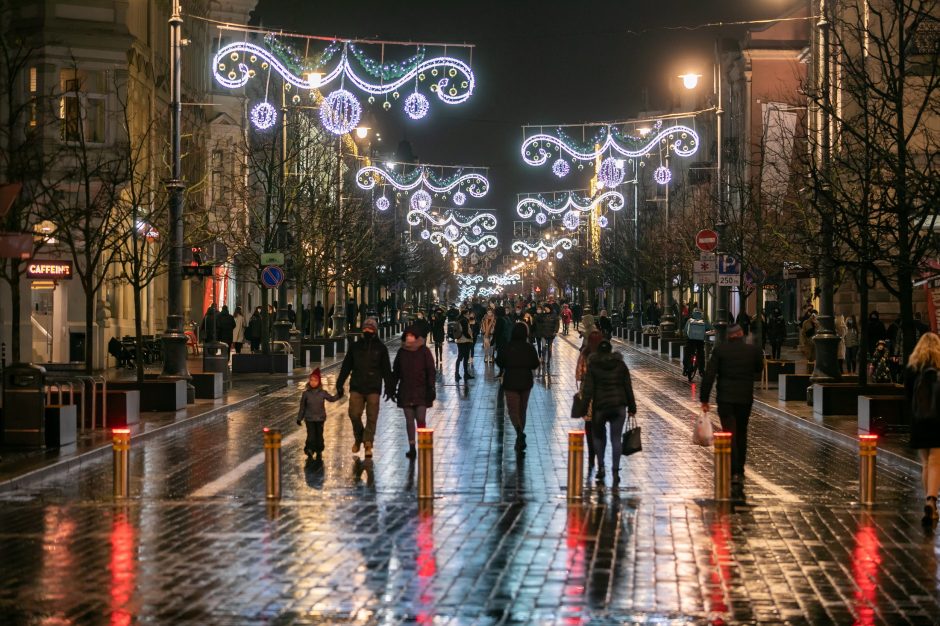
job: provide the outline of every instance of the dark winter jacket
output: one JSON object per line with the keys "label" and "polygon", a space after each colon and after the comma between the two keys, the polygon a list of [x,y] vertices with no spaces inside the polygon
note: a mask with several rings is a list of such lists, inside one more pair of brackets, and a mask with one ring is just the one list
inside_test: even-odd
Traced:
{"label": "dark winter jacket", "polygon": [[444,341],[446,333],[446,329],[445,326],[446,320],[443,312],[435,312],[431,318],[431,325],[433,336],[435,343],[440,343]]}
{"label": "dark winter jacket", "polygon": [[423,318],[416,318],[412,321],[411,326],[414,331],[418,333],[418,336],[425,338],[428,336],[431,331],[431,326],[427,320]]}
{"label": "dark winter jacket", "polygon": [[602,331],[605,337],[609,339],[612,335],[612,323],[610,318],[606,316],[599,316],[595,321],[597,328]]}
{"label": "dark winter jacket", "polygon": [[717,376],[717,386],[716,399],[718,404],[749,404],[753,401],[755,377],[762,371],[764,356],[762,350],[757,346],[746,343],[741,339],[732,339],[718,345],[713,349],[701,384],[700,399],[702,403],[708,402],[712,388]]}
{"label": "dark winter jacket", "polygon": [[262,320],[259,314],[255,313],[250,318],[246,334],[246,338],[250,340],[260,340],[262,332]]}
{"label": "dark winter jacket", "polygon": [[506,345],[509,337],[512,331],[512,323],[506,315],[498,315],[496,318],[492,342],[495,347],[499,348]]}
{"label": "dark winter jacket", "polygon": [[392,390],[391,377],[391,366],[386,345],[371,333],[366,333],[351,346],[345,356],[336,385],[337,389],[342,388],[351,373],[350,391],[365,394],[377,394],[382,392],[384,382],[386,390]]}
{"label": "dark winter jacket", "polygon": [[581,394],[584,399],[592,401],[592,408],[595,415],[604,410],[626,407],[629,413],[636,413],[637,409],[629,371],[620,353],[608,352],[597,352],[589,357],[587,369],[582,380]]}
{"label": "dark winter jacket", "polygon": [[321,422],[325,421],[326,417],[325,401],[335,402],[339,396],[327,393],[322,386],[313,388],[308,385],[302,393],[298,415],[296,421]]}
{"label": "dark winter jacket", "polygon": [[787,334],[786,322],[782,316],[772,316],[768,322],[767,327],[767,340],[771,343],[782,343],[786,340]]}
{"label": "dark winter jacket", "polygon": [[904,373],[904,380],[906,407],[911,417],[910,447],[917,449],[940,447],[940,415],[936,415],[931,419],[914,419],[913,405],[914,394],[918,379],[922,373],[907,366]]}
{"label": "dark winter jacket", "polygon": [[496,362],[503,372],[503,389],[510,391],[522,391],[531,389],[533,385],[533,371],[539,367],[540,363],[538,355],[534,347],[527,339],[527,326],[521,322],[517,322],[513,328],[511,341],[503,346],[497,353]]}
{"label": "dark winter jacket", "polygon": [[393,367],[391,389],[396,389],[397,403],[398,407],[422,406],[431,407],[436,397],[435,383],[436,379],[434,358],[431,352],[425,345],[423,340],[416,340],[402,346],[395,358]]}
{"label": "dark winter jacket", "polygon": [[536,321],[537,337],[550,338],[554,337],[557,332],[558,326],[558,316],[553,313],[543,313],[536,316]]}
{"label": "dark winter jacket", "polygon": [[235,320],[233,316],[227,312],[224,311],[216,317],[216,328],[218,341],[227,343],[231,343],[233,340],[233,334],[235,327]]}

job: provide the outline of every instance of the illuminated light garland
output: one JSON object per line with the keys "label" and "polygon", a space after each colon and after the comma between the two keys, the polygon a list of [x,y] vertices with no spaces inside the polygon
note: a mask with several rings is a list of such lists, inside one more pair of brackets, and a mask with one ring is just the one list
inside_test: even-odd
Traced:
{"label": "illuminated light garland", "polygon": [[464,174],[462,169],[458,169],[457,173],[449,179],[438,179],[428,166],[420,166],[406,174],[400,175],[373,165],[369,165],[358,170],[356,177],[358,186],[362,189],[367,190],[374,188],[376,184],[388,184],[400,191],[409,191],[422,186],[434,193],[446,194],[457,188],[457,193],[465,193],[477,198],[485,196],[489,190],[489,180],[481,174],[473,172]]}
{"label": "illuminated light garland", "polygon": [[467,199],[465,194],[463,192],[459,191],[453,195],[452,199],[455,205],[460,206],[464,205]]}
{"label": "illuminated light garland", "polygon": [[463,243],[458,246],[457,250],[458,254],[462,257],[466,257],[469,254],[470,250],[467,244]]}
{"label": "illuminated light garland", "polygon": [[547,216],[543,213],[538,213],[535,218],[536,223],[540,225],[544,225],[547,221]]}
{"label": "illuminated light garland", "polygon": [[435,244],[441,245],[445,240],[449,245],[457,246],[464,244],[474,247],[484,246],[490,249],[496,248],[498,244],[498,240],[493,234],[487,234],[475,240],[470,239],[466,235],[462,235],[458,232],[455,237],[452,233],[447,233],[445,228],[445,232],[432,232],[430,236],[430,241]]}
{"label": "illuminated light garland", "polygon": [[559,248],[566,250],[570,250],[574,245],[574,241],[566,236],[557,240],[548,242],[546,241],[539,241],[534,245],[521,240],[514,241],[511,245],[512,252],[517,253],[521,253],[525,256],[529,253],[536,253],[540,250],[551,252]]}
{"label": "illuminated light garland", "polygon": [[597,218],[597,222],[599,227],[603,228],[607,227],[609,222],[607,217],[602,215]]}
{"label": "illuminated light garland", "polygon": [[327,96],[320,105],[320,119],[325,128],[336,135],[340,135],[348,133],[357,127],[361,118],[362,106],[352,93],[344,89],[338,89]]}
{"label": "illuminated light garland", "polygon": [[448,248],[442,247],[440,250],[441,255],[446,257],[448,252],[447,249]]}
{"label": "illuminated light garland", "polygon": [[499,295],[503,293],[504,288],[500,286],[495,286],[493,287],[484,287],[479,289],[477,293],[478,297],[487,298]]}
{"label": "illuminated light garland", "polygon": [[514,284],[521,281],[521,277],[519,273],[508,274],[504,273],[505,274],[491,275],[487,277],[487,282],[495,285],[502,286]]}
{"label": "illuminated light garland", "polygon": [[628,158],[640,158],[647,154],[663,140],[672,139],[671,147],[678,157],[690,157],[698,151],[699,135],[691,128],[684,125],[675,125],[661,130],[643,143],[638,138],[630,138],[638,146],[635,150],[621,144],[623,138],[614,126],[608,126],[601,130],[602,140],[599,136],[597,143],[591,143],[589,148],[573,145],[565,139],[545,133],[539,133],[525,139],[521,147],[521,154],[524,161],[531,166],[541,166],[547,162],[553,151],[559,154],[564,153],[580,161],[591,161],[609,152],[614,152]]}
{"label": "illuminated light garland", "polygon": [[[299,75],[267,48],[248,42],[234,42],[220,48],[213,58],[214,78],[223,87],[234,89],[243,87],[258,71],[251,66],[258,65],[259,69],[265,69],[267,65],[288,84],[301,89],[320,89],[337,80],[346,80],[364,92],[373,95],[384,95],[397,93],[403,86],[428,73],[437,76],[443,68],[446,75],[435,82],[431,81],[430,89],[444,104],[457,104],[466,101],[472,93],[475,85],[475,78],[469,65],[453,57],[436,57],[417,61],[403,71],[393,73],[401,75],[392,80],[380,80],[379,84],[373,83],[359,75],[352,67],[347,52],[348,45],[344,45],[339,63],[331,70],[322,76],[315,87],[306,77]],[[373,73],[355,49],[354,56],[368,73]],[[296,67],[300,72],[316,68]],[[279,44],[281,51],[287,47]],[[329,56],[336,54],[334,49]]]}
{"label": "illuminated light garland", "polygon": [[381,211],[387,211],[390,207],[390,202],[387,197],[381,196],[376,200],[375,205],[376,208]]}
{"label": "illuminated light garland", "polygon": [[416,209],[409,212],[406,216],[406,221],[413,226],[417,226],[424,222],[429,223],[437,227],[444,227],[452,224],[455,228],[468,228],[481,227],[490,231],[494,230],[497,226],[497,218],[491,213],[478,213],[466,220],[462,220],[460,215],[455,214],[451,214],[443,218],[438,218],[422,210]]}
{"label": "illuminated light garland", "polygon": [[570,211],[565,214],[562,220],[563,226],[569,230],[576,230],[580,225],[580,213],[576,211]]}
{"label": "illuminated light garland", "polygon": [[564,255],[563,254],[561,251],[557,251],[559,252],[556,252],[556,258],[560,260],[561,259],[562,259]]}
{"label": "illuminated light garland", "polygon": [[257,104],[250,110],[250,118],[253,125],[260,130],[265,130],[274,126],[277,120],[277,111],[273,105],[265,101]]}
{"label": "illuminated light garland", "polygon": [[625,175],[622,165],[623,159],[615,159],[611,156],[602,161],[597,177],[599,183],[604,188],[611,188],[619,186],[623,182]]}
{"label": "illuminated light garland", "polygon": [[429,193],[423,190],[419,190],[413,194],[410,199],[410,206],[412,210],[425,211],[431,207],[432,199]]}
{"label": "illuminated light garland", "polygon": [[672,174],[669,168],[665,166],[659,166],[654,170],[653,177],[655,182],[661,185],[668,184],[672,178]]}
{"label": "illuminated light garland", "polygon": [[[516,210],[519,217],[528,218],[537,213],[542,216],[541,211],[556,215],[572,210],[583,212],[591,211],[599,205],[604,204],[612,211],[620,211],[625,205],[624,196],[619,192],[612,190],[607,190],[591,198],[583,196],[576,191],[563,192],[559,199],[547,201],[540,196],[533,196],[522,198],[517,204]],[[542,224],[544,220],[539,222],[537,214],[536,221]]]}
{"label": "illuminated light garland", "polygon": [[457,281],[463,283],[468,286],[472,284],[484,282],[484,278],[482,275],[472,274],[458,274],[455,276]]}
{"label": "illuminated light garland", "polygon": [[427,229],[423,229],[420,233],[421,238],[425,240],[429,239],[429,238],[431,234],[429,230]]}
{"label": "illuminated light garland", "polygon": [[565,177],[570,171],[570,167],[567,161],[563,159],[558,159],[553,163],[552,168],[553,173],[558,177],[561,178]]}
{"label": "illuminated light garland", "polygon": [[422,93],[414,92],[405,99],[404,105],[404,109],[406,113],[411,119],[416,120],[424,118],[428,113],[430,106],[428,99]]}

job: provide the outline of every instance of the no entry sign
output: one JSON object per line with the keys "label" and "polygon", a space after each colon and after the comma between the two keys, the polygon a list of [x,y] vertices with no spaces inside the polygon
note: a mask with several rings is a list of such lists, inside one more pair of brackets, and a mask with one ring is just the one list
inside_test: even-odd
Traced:
{"label": "no entry sign", "polygon": [[707,252],[715,250],[718,244],[718,234],[716,231],[709,229],[703,229],[698,232],[695,238],[696,246],[701,250]]}

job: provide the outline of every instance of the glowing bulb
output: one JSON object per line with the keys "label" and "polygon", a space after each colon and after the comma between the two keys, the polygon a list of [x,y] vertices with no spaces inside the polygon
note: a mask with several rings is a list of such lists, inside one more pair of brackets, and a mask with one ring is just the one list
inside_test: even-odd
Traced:
{"label": "glowing bulb", "polygon": [[367,137],[369,131],[369,127],[360,126],[356,128],[356,135],[359,139],[363,139]]}
{"label": "glowing bulb", "polygon": [[308,84],[311,89],[315,89],[320,87],[322,83],[322,78],[323,76],[321,72],[307,72],[305,76]]}
{"label": "glowing bulb", "polygon": [[699,79],[702,75],[689,72],[679,76],[683,82],[683,86],[687,89],[691,90],[696,88],[698,84]]}

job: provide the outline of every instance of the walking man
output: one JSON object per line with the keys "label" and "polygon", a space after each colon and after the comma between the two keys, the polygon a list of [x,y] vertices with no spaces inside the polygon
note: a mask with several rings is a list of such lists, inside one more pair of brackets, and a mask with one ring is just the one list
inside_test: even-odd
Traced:
{"label": "walking man", "polygon": [[[380,397],[384,384],[387,399],[394,399],[394,390],[389,356],[386,346],[377,337],[378,326],[375,318],[370,317],[363,324],[361,338],[353,344],[346,354],[336,384],[337,393],[341,395],[346,379],[351,375],[348,413],[352,424],[355,440],[351,450],[357,454],[364,443],[366,459],[372,457]],[[366,425],[362,424],[362,414],[365,409],[366,415]]]}
{"label": "walking man", "polygon": [[716,401],[719,418],[723,431],[732,433],[732,451],[731,458],[732,486],[739,494],[743,494],[744,470],[747,448],[747,428],[753,402],[754,384],[757,375],[762,371],[764,356],[762,350],[757,346],[743,342],[744,334],[740,326],[735,324],[727,328],[727,341],[716,346],[712,351],[701,385],[700,398],[702,411],[706,413],[710,410],[709,399],[712,387],[717,379]]}

